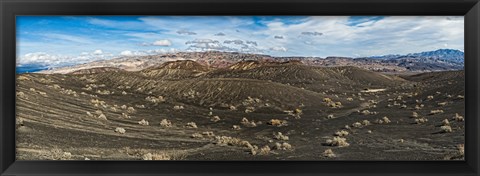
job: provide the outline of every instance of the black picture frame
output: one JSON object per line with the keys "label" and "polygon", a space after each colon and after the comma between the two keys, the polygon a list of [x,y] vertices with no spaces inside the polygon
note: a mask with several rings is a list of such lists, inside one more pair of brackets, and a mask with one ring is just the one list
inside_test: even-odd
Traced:
{"label": "black picture frame", "polygon": [[[480,4],[478,0],[227,0],[96,0],[0,0],[0,11],[1,15],[0,26],[1,39],[0,54],[0,172],[2,176],[13,175],[248,175],[382,175],[449,175],[478,176],[480,167],[480,139],[478,127],[480,127],[479,114],[479,62]],[[16,48],[15,19],[16,15],[434,15],[463,15],[465,19],[465,69],[466,77],[465,92],[466,110],[465,161],[281,161],[146,161],[15,161],[15,68]]]}

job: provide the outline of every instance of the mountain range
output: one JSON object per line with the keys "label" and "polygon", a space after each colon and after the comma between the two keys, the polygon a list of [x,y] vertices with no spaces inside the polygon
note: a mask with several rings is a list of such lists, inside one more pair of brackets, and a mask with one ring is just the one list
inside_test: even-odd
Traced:
{"label": "mountain range", "polygon": [[[206,52],[180,52],[172,54],[167,54],[143,56],[127,56],[108,60],[96,61],[88,63],[65,67],[39,71],[39,73],[43,73],[47,74],[58,73],[63,74],[76,72],[80,70],[96,68],[100,68],[119,69],[129,71],[139,71],[148,68],[158,66],[166,62],[180,60],[192,60],[207,67],[216,68],[227,68],[240,61],[250,61],[250,60],[268,63],[269,62],[288,62],[293,61],[300,62],[306,65],[330,67],[339,66],[354,66],[372,71],[381,72],[428,72],[437,71],[460,70],[464,69],[464,52],[458,50],[448,49],[439,49],[439,50],[414,53],[403,55],[389,55],[353,58],[349,57],[335,57],[337,56],[323,58],[319,57],[277,57],[260,54],[254,54],[231,52],[210,51]],[[17,74],[18,70],[22,70],[22,68],[17,68]]]}

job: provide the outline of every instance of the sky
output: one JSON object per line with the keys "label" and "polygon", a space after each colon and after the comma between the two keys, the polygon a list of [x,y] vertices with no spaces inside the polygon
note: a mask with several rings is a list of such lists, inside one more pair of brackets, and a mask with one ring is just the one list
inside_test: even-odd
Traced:
{"label": "sky", "polygon": [[264,54],[275,56],[309,56],[324,57],[331,56],[362,57],[395,54],[405,54],[449,48],[464,51],[464,16],[17,16],[17,67],[60,67],[126,56],[151,55],[178,52],[201,51],[219,51]]}

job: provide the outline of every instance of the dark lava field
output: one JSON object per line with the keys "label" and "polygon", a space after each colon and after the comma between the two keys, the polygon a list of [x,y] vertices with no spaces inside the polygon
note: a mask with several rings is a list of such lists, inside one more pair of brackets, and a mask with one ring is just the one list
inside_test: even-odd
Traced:
{"label": "dark lava field", "polygon": [[46,74],[30,73],[17,75],[16,106],[17,121],[16,130],[17,160],[463,160],[463,149],[465,130],[464,71],[451,71],[393,75],[374,72],[351,66],[339,67],[314,67],[295,62],[263,63],[256,61],[242,61],[225,68],[210,68],[193,61],[172,61],[136,72],[109,68],[79,71],[69,74]]}

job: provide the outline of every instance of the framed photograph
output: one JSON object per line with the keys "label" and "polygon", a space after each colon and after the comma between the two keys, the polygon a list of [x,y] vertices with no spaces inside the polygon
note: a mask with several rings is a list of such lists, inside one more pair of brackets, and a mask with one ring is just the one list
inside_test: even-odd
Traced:
{"label": "framed photograph", "polygon": [[63,1],[2,0],[0,4],[1,17],[0,142],[0,175],[282,175],[479,175],[478,105],[480,5],[477,0],[363,1],[309,1],[270,1],[208,0],[152,1],[148,0],[88,1],[71,0]]}

